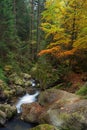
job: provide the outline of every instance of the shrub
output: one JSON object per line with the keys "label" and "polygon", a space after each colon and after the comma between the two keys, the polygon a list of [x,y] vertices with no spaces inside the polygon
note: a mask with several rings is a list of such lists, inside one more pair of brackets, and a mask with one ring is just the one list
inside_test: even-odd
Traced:
{"label": "shrub", "polygon": [[76,94],[84,96],[87,96],[87,81],[76,93]]}
{"label": "shrub", "polygon": [[8,80],[7,79],[2,68],[0,68],[0,79],[4,81]]}

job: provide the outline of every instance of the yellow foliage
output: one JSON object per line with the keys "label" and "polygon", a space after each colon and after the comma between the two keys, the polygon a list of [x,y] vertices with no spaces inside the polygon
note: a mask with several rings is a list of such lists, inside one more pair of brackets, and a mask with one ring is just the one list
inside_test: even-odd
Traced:
{"label": "yellow foliage", "polygon": [[45,21],[41,24],[41,28],[45,33],[45,37],[47,38],[52,35],[53,37],[53,39],[44,51],[43,49],[39,54],[39,56],[45,54],[51,54],[57,57],[69,56],[74,54],[76,50],[81,49],[87,49],[87,0],[71,0],[73,1],[67,0],[47,0],[45,4],[46,4],[46,10],[43,12],[42,17],[42,19]]}
{"label": "yellow foliage", "polygon": [[10,65],[5,65],[4,69],[5,71],[9,71],[12,70],[12,66]]}

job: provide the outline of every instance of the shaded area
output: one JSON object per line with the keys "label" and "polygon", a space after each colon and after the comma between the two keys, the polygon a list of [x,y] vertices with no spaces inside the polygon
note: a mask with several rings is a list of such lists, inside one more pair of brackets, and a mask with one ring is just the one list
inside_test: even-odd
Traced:
{"label": "shaded area", "polygon": [[29,128],[31,128],[35,126],[36,126],[36,124],[28,123],[25,122],[19,119],[19,117],[17,117],[8,122],[7,123],[5,127],[1,127],[0,130],[29,130]]}

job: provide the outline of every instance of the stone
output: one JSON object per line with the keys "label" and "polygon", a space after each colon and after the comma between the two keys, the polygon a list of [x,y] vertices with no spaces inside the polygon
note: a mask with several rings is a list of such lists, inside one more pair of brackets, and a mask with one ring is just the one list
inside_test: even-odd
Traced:
{"label": "stone", "polygon": [[24,85],[23,82],[23,80],[19,77],[15,77],[14,84],[22,86]]}
{"label": "stone", "polygon": [[56,100],[57,102],[61,100],[66,100],[68,102],[72,100],[75,101],[73,100],[78,100],[80,97],[76,95],[62,90],[56,89],[48,89],[48,90],[41,92],[38,98],[38,102],[43,106],[46,106],[51,104],[55,102]]}
{"label": "stone", "polygon": [[6,121],[6,114],[2,111],[0,109],[0,126],[4,126]]}
{"label": "stone", "polygon": [[37,123],[38,121],[39,115],[42,113],[43,109],[36,101],[35,103],[27,104],[23,104],[22,107],[22,112],[21,119],[25,121],[33,123]]}
{"label": "stone", "polygon": [[[43,103],[41,104],[47,108],[40,114],[39,118],[39,122],[40,124],[45,123],[47,123],[55,126],[59,128],[61,128],[61,130],[65,130],[64,129],[68,130],[69,127],[69,130],[87,130],[86,127],[87,129],[87,99],[82,99],[78,96],[74,94],[70,93],[60,90],[55,90],[55,91],[53,90],[53,95],[52,94],[52,93],[50,93],[52,90],[51,88],[51,90],[47,90],[48,94],[48,96],[44,94],[43,98],[41,99],[39,99],[40,104]],[[53,97],[53,100],[50,100],[48,97],[49,95],[51,99]],[[59,92],[59,95],[56,95],[58,94]],[[55,95],[54,92],[56,93]],[[56,96],[55,98],[54,95]],[[43,93],[45,93],[44,91]],[[45,102],[46,100],[46,104]],[[72,124],[74,125],[71,125]]]}
{"label": "stone", "polygon": [[29,80],[31,79],[31,75],[26,73],[21,73],[21,76],[24,78],[22,79]]}
{"label": "stone", "polygon": [[10,75],[9,78],[11,84],[13,84],[23,86],[24,84],[23,80],[20,76],[15,73],[14,73]]}
{"label": "stone", "polygon": [[6,118],[9,119],[11,119],[17,112],[16,107],[14,106],[12,106],[8,104],[0,104],[0,110],[6,114]]}
{"label": "stone", "polygon": [[24,84],[25,88],[26,87],[32,86],[32,85],[31,81],[26,81]]}
{"label": "stone", "polygon": [[19,95],[23,95],[25,93],[25,89],[22,87],[18,85],[16,85],[16,95],[18,96]]}
{"label": "stone", "polygon": [[47,124],[41,124],[43,125],[39,125],[31,129],[28,130],[60,130],[58,129],[54,126]]}
{"label": "stone", "polygon": [[8,90],[10,89],[7,85],[3,80],[0,80],[0,89],[1,91],[9,89]]}
{"label": "stone", "polygon": [[1,101],[4,101],[12,96],[13,92],[11,89],[4,81],[0,80],[0,97]]}

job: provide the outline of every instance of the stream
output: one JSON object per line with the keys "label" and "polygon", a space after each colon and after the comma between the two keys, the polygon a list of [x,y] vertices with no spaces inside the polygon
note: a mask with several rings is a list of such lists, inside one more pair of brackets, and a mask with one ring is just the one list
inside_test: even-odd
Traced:
{"label": "stream", "polygon": [[[20,113],[22,112],[21,105],[23,104],[35,102],[37,99],[38,94],[39,96],[39,91],[35,90],[37,91],[35,93],[31,95],[27,93],[23,96],[19,98],[19,99],[16,104],[17,111],[18,115],[6,123],[6,127],[4,127],[0,128],[0,130],[29,130],[29,128],[33,128],[33,127],[37,125],[35,124],[29,123],[23,122],[25,121],[20,120]],[[32,87],[35,87],[35,85],[32,81]]]}

